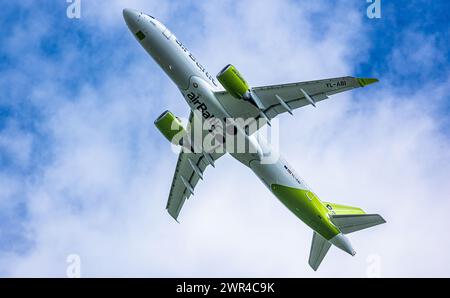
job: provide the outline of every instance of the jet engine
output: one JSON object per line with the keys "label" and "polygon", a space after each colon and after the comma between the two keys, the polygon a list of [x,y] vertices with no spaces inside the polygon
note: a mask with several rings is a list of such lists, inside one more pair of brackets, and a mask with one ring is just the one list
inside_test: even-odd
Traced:
{"label": "jet engine", "polygon": [[187,134],[180,119],[173,114],[169,111],[165,111],[156,119],[154,123],[157,128],[166,139],[170,142],[176,145],[182,145],[183,137]]}
{"label": "jet engine", "polygon": [[217,75],[217,78],[227,92],[232,96],[237,99],[241,99],[249,102],[259,109],[260,116],[266,119],[268,124],[270,125],[270,120],[264,112],[265,107],[259,98],[251,89],[248,84],[239,72],[233,65],[229,64]]}
{"label": "jet engine", "polygon": [[233,65],[229,64],[217,75],[217,78],[227,92],[234,97],[238,99],[245,99],[245,97],[249,97],[250,93],[250,88],[248,84],[239,72]]}

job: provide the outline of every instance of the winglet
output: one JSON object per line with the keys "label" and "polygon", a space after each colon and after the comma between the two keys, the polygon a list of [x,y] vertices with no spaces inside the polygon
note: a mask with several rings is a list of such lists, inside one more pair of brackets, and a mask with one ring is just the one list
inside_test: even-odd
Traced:
{"label": "winglet", "polygon": [[379,80],[375,78],[357,78],[357,80],[361,87],[365,87],[366,86],[374,83],[379,82]]}

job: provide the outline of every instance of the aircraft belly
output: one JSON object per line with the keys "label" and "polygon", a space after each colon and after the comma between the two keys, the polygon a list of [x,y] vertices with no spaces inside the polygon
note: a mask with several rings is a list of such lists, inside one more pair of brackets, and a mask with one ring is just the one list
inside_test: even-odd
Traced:
{"label": "aircraft belly", "polygon": [[288,164],[281,157],[277,162],[272,164],[263,164],[259,161],[252,161],[249,166],[259,178],[282,203],[284,205],[301,220],[328,240],[337,235],[339,231],[330,221],[327,215],[328,211],[318,198],[294,172],[290,168]]}
{"label": "aircraft belly", "polygon": [[141,23],[141,30],[144,34],[147,37],[141,41],[141,45],[146,51],[158,64],[161,68],[179,88],[184,89],[188,88],[190,74],[192,71],[186,58],[184,57],[182,52],[174,46],[174,42],[166,38],[160,33],[155,31],[152,24],[148,23]]}
{"label": "aircraft belly", "polygon": [[184,97],[192,110],[192,111],[200,113],[203,119],[207,121],[210,120],[217,119],[221,120],[229,117],[226,112],[217,100],[213,93],[209,84],[203,79],[197,76],[191,76],[189,80],[189,87],[185,90],[181,90]]}
{"label": "aircraft belly", "polygon": [[321,235],[328,240],[340,233],[340,232],[331,222],[328,216],[327,217],[328,212],[317,197],[312,191],[303,189],[289,187],[277,184],[273,184],[271,189],[275,196],[293,213],[306,224]]}

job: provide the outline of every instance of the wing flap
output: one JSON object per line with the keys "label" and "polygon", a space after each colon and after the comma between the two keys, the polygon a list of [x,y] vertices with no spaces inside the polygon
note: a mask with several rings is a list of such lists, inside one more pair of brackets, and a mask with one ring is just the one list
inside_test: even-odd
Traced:
{"label": "wing flap", "polygon": [[292,109],[295,109],[316,103],[326,99],[331,95],[360,87],[358,80],[352,77],[339,77],[341,78],[336,78],[288,84],[277,85],[261,87],[257,87],[253,89],[255,93],[261,100],[264,104],[266,108],[264,112],[272,118],[286,111],[277,99],[277,96],[281,97]]}
{"label": "wing flap", "polygon": [[[348,77],[342,77],[320,80],[258,87],[252,88],[252,92],[257,95],[264,108],[262,111],[270,120],[274,118],[278,115],[287,112],[292,112],[292,110],[319,102],[326,99],[332,95],[368,85],[377,82],[377,79]],[[219,101],[233,118],[242,118],[247,119],[252,118],[259,119],[261,114],[258,108],[246,101],[236,99],[226,92],[216,92],[215,94]],[[280,102],[280,97],[284,102],[284,104]],[[283,105],[287,103],[288,109]]]}
{"label": "wing flap", "polygon": [[[203,174],[209,164],[204,154],[200,153],[187,153],[181,152],[176,167],[166,208],[171,216],[176,220],[178,217],[182,207],[186,200],[193,194],[194,190],[200,179],[200,174],[203,178]],[[212,160],[216,160],[224,154],[213,153],[209,155]],[[200,173],[193,169],[191,162],[199,169]]]}
{"label": "wing flap", "polygon": [[[170,191],[166,207],[169,214],[176,220],[177,220],[181,210],[186,200],[190,198],[194,193],[195,188],[199,181],[203,178],[206,168],[210,165],[214,165],[214,161],[225,155],[222,153],[208,153],[204,152],[198,153],[180,151],[177,163],[173,177]],[[191,112],[191,114],[188,129],[192,125],[196,118]]]}

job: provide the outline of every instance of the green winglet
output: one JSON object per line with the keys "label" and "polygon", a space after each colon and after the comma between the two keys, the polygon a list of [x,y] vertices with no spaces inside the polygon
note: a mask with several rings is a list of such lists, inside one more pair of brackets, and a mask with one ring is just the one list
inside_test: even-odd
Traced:
{"label": "green winglet", "polygon": [[374,83],[379,82],[379,80],[375,78],[357,78],[357,80],[361,87],[365,87],[366,86]]}

